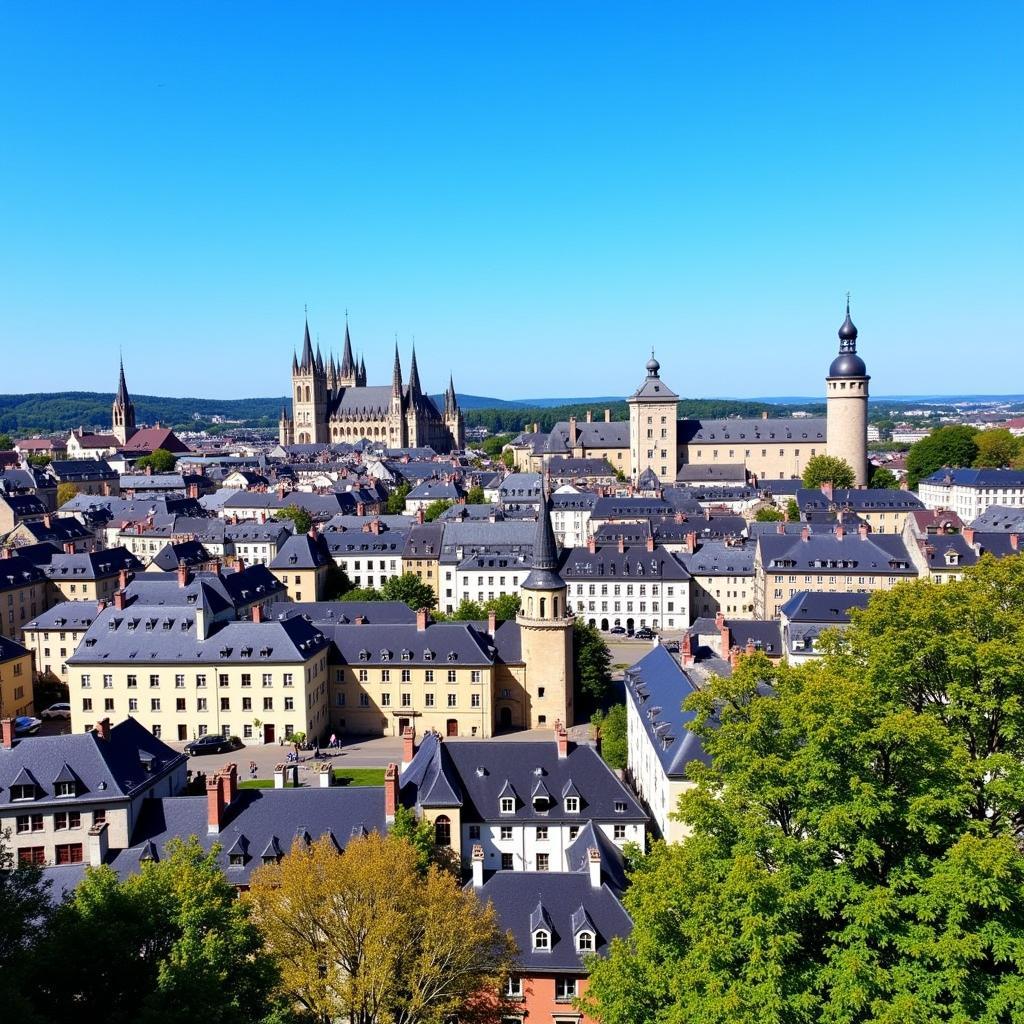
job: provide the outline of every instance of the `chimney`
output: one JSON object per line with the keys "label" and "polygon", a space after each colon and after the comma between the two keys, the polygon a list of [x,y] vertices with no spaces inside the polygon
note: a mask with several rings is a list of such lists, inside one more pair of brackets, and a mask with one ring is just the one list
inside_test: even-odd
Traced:
{"label": "chimney", "polygon": [[725,624],[724,613],[720,610],[716,612],[715,623],[716,629],[721,630]]}
{"label": "chimney", "polygon": [[120,610],[124,610],[126,602],[125,590],[117,590],[113,596],[113,604],[115,609]]}
{"label": "chimney", "polygon": [[589,553],[594,554],[596,553],[596,537],[592,534],[588,539],[587,545]]}
{"label": "chimney", "polygon": [[555,724],[555,736],[557,744],[558,754],[559,759],[567,758],[568,750],[568,741],[567,732],[565,727],[559,719]]}
{"label": "chimney", "polygon": [[209,775],[206,782],[208,821],[208,834],[218,834],[221,830],[224,814],[224,788],[221,784],[219,776]]}
{"label": "chimney", "polygon": [[109,847],[108,824],[105,820],[91,826],[88,832],[88,862],[90,867],[101,867],[105,862]]}
{"label": "chimney", "polygon": [[128,584],[128,573],[126,569],[122,568],[119,572],[118,577],[118,588],[122,590],[126,588]]}
{"label": "chimney", "polygon": [[421,632],[426,630],[428,623],[429,613],[428,609],[424,607],[416,610],[416,621],[417,631]]}
{"label": "chimney", "polygon": [[264,622],[264,616],[262,604],[255,604],[252,608],[251,612],[252,622],[258,624]]}
{"label": "chimney", "polygon": [[398,764],[390,763],[387,767],[385,775],[385,818],[388,823],[394,822],[398,803],[399,793]]}
{"label": "chimney", "polygon": [[761,416],[762,420],[766,420],[769,418],[769,414],[767,410],[763,410]]}
{"label": "chimney", "polygon": [[111,490],[109,482],[104,482],[102,486],[102,492],[103,496],[110,496]]}
{"label": "chimney", "polygon": [[962,534],[967,544],[973,547],[974,543],[975,531],[972,527],[964,527],[962,530]]}
{"label": "chimney", "polygon": [[601,856],[598,847],[590,847],[588,850],[588,862],[590,882],[593,888],[600,888],[602,883],[601,876]]}
{"label": "chimney", "polygon": [[592,412],[589,408],[586,412],[586,422],[591,424],[592,420]]}
{"label": "chimney", "polygon": [[621,533],[618,538],[618,553],[624,554],[625,550],[625,542],[624,537]]}
{"label": "chimney", "polygon": [[604,411],[604,423],[611,423],[611,416],[610,409],[606,408]]}
{"label": "chimney", "polygon": [[568,430],[568,443],[570,447],[575,447],[578,439],[577,426],[576,420],[574,416],[571,416],[568,421],[569,425]]}
{"label": "chimney", "polygon": [[222,567],[222,563],[219,556],[212,560],[212,570],[214,573],[220,575]]}
{"label": "chimney", "polygon": [[420,507],[416,510],[415,517],[417,525],[423,525],[425,521],[424,513],[424,509]]}
{"label": "chimney", "polygon": [[1016,532],[1009,535],[1009,540],[1011,549],[1015,552],[1019,550],[1019,536]]}
{"label": "chimney", "polygon": [[370,532],[375,535],[379,535],[381,531],[381,521],[379,518],[375,518],[370,524]]}
{"label": "chimney", "polygon": [[826,497],[830,500],[833,498],[833,485],[831,481],[826,481],[821,484],[820,489]]}
{"label": "chimney", "polygon": [[753,638],[748,638],[745,647],[745,652],[748,656],[754,654],[756,649],[755,644]]}
{"label": "chimney", "polygon": [[404,770],[413,759],[415,751],[415,732],[411,726],[406,726],[402,734],[403,746],[402,762],[401,767]]}
{"label": "chimney", "polygon": [[97,604],[97,612],[101,612],[105,610],[107,606],[106,600],[100,599]]}
{"label": "chimney", "polygon": [[[488,625],[487,629],[488,633],[491,637],[495,636],[497,624],[496,613],[492,608],[488,613]],[[1011,542],[1015,546],[1016,535],[1013,535]]]}
{"label": "chimney", "polygon": [[189,571],[187,565],[183,562],[179,562],[177,570],[178,588],[184,588],[188,585],[189,579]]}
{"label": "chimney", "polygon": [[801,540],[806,543],[809,539],[810,530],[809,532],[809,526],[806,525],[802,527],[801,534]]}
{"label": "chimney", "polygon": [[111,726],[109,717],[97,721],[94,731],[99,739],[106,741],[110,739]]}
{"label": "chimney", "polygon": [[472,884],[474,889],[479,889],[483,886],[484,852],[482,845],[478,843],[472,847]]}
{"label": "chimney", "polygon": [[317,542],[318,536],[315,525],[312,525],[307,535],[312,541]]}
{"label": "chimney", "polygon": [[224,792],[224,807],[230,806],[237,799],[238,793],[238,781],[237,764],[233,762],[223,767],[220,772],[218,777],[221,782],[222,788]]}
{"label": "chimney", "polygon": [[360,614],[354,617],[354,624],[359,625],[366,625],[367,621],[366,617]]}
{"label": "chimney", "polygon": [[835,527],[834,534],[837,539],[842,540],[845,535],[845,531],[843,526],[841,522]]}
{"label": "chimney", "polygon": [[362,517],[366,515],[366,507],[364,502],[358,502],[356,508],[356,516]]}
{"label": "chimney", "polygon": [[863,539],[867,538],[869,532],[869,528],[867,523],[862,523],[858,525],[858,532],[859,536]]}
{"label": "chimney", "polygon": [[690,632],[685,632],[681,642],[681,660],[684,667],[694,664],[694,656],[692,652],[692,642]]}
{"label": "chimney", "polygon": [[64,553],[69,554],[75,554],[75,546],[73,542],[69,541],[63,544],[63,549]]}
{"label": "chimney", "polygon": [[737,667],[739,662],[740,650],[737,645],[729,649],[728,657],[731,667],[734,671]]}
{"label": "chimney", "polygon": [[192,499],[198,499],[199,495],[198,484],[193,483],[188,486],[187,496]]}
{"label": "chimney", "polygon": [[52,515],[48,512],[44,514],[43,521],[45,528],[49,530],[52,528]]}
{"label": "chimney", "polygon": [[686,549],[687,553],[692,554],[696,552],[698,546],[697,541],[698,537],[696,531],[689,531],[686,535]]}
{"label": "chimney", "polygon": [[148,464],[145,469],[145,474],[147,477],[151,477],[153,473],[152,466],[151,464]]}
{"label": "chimney", "polygon": [[0,728],[2,728],[2,747],[9,750],[13,748],[14,742],[14,720],[11,718],[4,718],[0,724]]}

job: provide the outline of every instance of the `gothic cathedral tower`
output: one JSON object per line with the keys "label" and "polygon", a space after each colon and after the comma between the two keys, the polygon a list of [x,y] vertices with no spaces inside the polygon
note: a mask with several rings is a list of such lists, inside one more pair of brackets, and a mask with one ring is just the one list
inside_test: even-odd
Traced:
{"label": "gothic cathedral tower", "polygon": [[112,407],[112,433],[121,444],[125,444],[136,432],[135,409],[127,390],[122,359],[120,367],[119,386]]}
{"label": "gothic cathedral tower", "polygon": [[[327,443],[329,439],[328,428],[328,410],[327,375],[319,348],[315,356],[312,348],[307,320],[305,327],[303,348],[301,362],[293,356],[292,375],[292,393],[293,411],[290,434],[295,444]],[[283,436],[286,432],[287,420],[281,419],[281,443],[289,443]]]}
{"label": "gothic cathedral tower", "polygon": [[830,456],[842,458],[854,469],[856,487],[866,487],[868,482],[867,433],[868,384],[870,379],[863,359],[857,355],[856,346],[858,332],[850,317],[849,302],[847,297],[846,317],[838,333],[840,341],[839,353],[831,364],[826,380],[827,396],[827,451]]}
{"label": "gothic cathedral tower", "polygon": [[574,617],[568,610],[566,585],[558,572],[558,553],[545,495],[541,501],[533,554],[532,570],[521,585],[521,607],[516,619],[520,629],[521,652],[525,666],[525,686],[528,703],[524,724],[526,728],[551,728],[558,719],[567,726],[573,724],[573,701],[574,679],[573,667]]}

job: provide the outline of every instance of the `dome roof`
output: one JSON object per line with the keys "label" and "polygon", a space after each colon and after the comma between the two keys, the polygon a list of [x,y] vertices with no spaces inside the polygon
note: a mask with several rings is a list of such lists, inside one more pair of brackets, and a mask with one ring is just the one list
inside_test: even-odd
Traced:
{"label": "dome roof", "polygon": [[841,352],[830,365],[828,377],[862,377],[867,375],[866,365],[861,357],[854,352]]}
{"label": "dome roof", "polygon": [[649,374],[653,376],[657,376],[660,370],[660,364],[655,357],[652,349],[651,357],[646,364],[646,368]]}
{"label": "dome roof", "polygon": [[841,341],[856,341],[858,336],[858,332],[850,317],[849,308],[847,307],[846,317],[838,332],[838,336]]}

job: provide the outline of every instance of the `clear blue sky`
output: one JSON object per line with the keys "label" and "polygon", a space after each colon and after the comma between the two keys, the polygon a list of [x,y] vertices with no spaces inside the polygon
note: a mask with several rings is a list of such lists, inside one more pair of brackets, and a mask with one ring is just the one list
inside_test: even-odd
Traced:
{"label": "clear blue sky", "polygon": [[1024,5],[1014,4],[361,3],[8,3],[0,13],[0,391],[114,390],[119,346],[123,347],[130,388],[139,393],[235,397],[283,394],[306,303],[322,345],[340,347],[345,308],[372,382],[388,382],[395,331],[406,363],[414,334],[425,387],[440,391],[452,369],[459,391],[505,397],[623,394],[636,387],[653,344],[668,382],[684,396],[820,394],[849,288],[874,393],[1023,392],[1022,213],[1024,209]]}

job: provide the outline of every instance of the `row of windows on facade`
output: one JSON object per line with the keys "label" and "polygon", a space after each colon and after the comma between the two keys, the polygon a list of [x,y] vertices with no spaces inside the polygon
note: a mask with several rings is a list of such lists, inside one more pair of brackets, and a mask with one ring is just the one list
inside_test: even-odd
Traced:
{"label": "row of windows on facade", "polygon": [[[631,597],[636,596],[640,597],[647,596],[647,584],[610,584],[604,583],[600,585],[592,583],[588,584],[576,583],[575,588],[576,596],[583,596],[586,588],[586,596],[598,596],[598,586],[600,586],[599,596],[623,596],[622,588],[625,587],[624,596]],[[650,587],[650,596],[657,598],[660,594],[660,585],[654,582]],[[674,587],[668,584],[665,589],[665,596],[670,597],[674,596]],[[612,590],[608,591],[611,585]]]}
{"label": "row of windows on facade", "polygon": [[[514,828],[510,825],[502,825],[499,829],[499,841],[507,842],[514,840]],[[569,813],[578,813],[580,809],[579,798],[567,797],[565,801],[565,810]],[[623,842],[626,838],[626,826],[622,824],[613,824],[613,836],[615,840]],[[473,841],[481,839],[481,826],[477,824],[468,825],[468,840]],[[547,841],[549,836],[549,828],[545,826],[536,826],[535,831],[535,840],[540,841]],[[570,843],[576,839],[581,827],[577,825],[571,825],[568,830],[568,839]],[[626,807],[624,801],[616,803],[616,811],[624,814]],[[512,857],[512,852],[506,855]]]}
{"label": "row of windows on facade", "polygon": [[[262,673],[260,684],[264,687],[272,687],[275,682],[273,673]],[[186,674],[180,673],[174,675],[174,687],[179,689],[186,687]],[[219,673],[217,677],[219,687],[227,687],[231,685],[231,676],[226,673]],[[202,688],[207,685],[207,674],[198,672],[195,676],[195,687]],[[286,687],[294,685],[294,673],[282,673],[281,684]],[[113,675],[105,673],[102,677],[102,685],[104,689],[114,688]],[[241,687],[252,687],[252,673],[241,673]],[[91,688],[91,675],[86,673],[80,676],[80,684],[83,689]],[[160,684],[160,675],[155,673],[148,676],[150,688],[158,688]],[[138,688],[138,675],[128,674],[127,679],[127,688]],[[310,674],[308,668],[306,674],[307,682]]]}
{"label": "row of windows on facade", "polygon": [[[72,843],[70,844],[58,844],[55,849],[55,864],[62,864],[83,863],[83,843]],[[18,850],[18,863],[23,866],[32,865],[42,866],[46,864],[45,848],[40,846],[34,847],[23,847]]]}
{"label": "row of windows on facade", "polygon": [[[744,457],[748,459],[752,457],[752,449],[745,449],[744,453]],[[734,449],[728,449],[728,458],[735,458],[736,454]],[[717,459],[719,456],[719,449],[713,449],[712,454],[712,458]],[[762,447],[761,452],[761,458],[767,458],[767,449]],[[779,448],[779,456],[786,456],[786,448]],[[800,456],[800,449],[793,449],[792,456]],[[810,454],[813,458],[817,453],[815,448],[810,448]],[[696,455],[698,459],[702,458],[702,450],[698,449]]]}
{"label": "row of windows on facade", "polygon": [[[866,583],[870,585],[875,585],[877,578],[874,576],[867,577],[863,576],[859,576],[856,581],[863,586]],[[774,579],[775,584],[780,584],[786,581],[784,577],[776,575]],[[789,583],[797,583],[797,575],[791,575],[787,578]],[[812,576],[804,576],[804,584],[811,584],[812,580]],[[817,584],[824,584],[824,576],[817,576],[816,579]],[[832,584],[837,583],[837,576],[830,576],[828,582]],[[894,585],[897,581],[898,577],[888,577],[888,582]],[[843,577],[844,583],[847,579],[846,576]],[[853,579],[851,574],[849,579]]]}
{"label": "row of windows on facade", "polygon": [[[195,710],[199,712],[209,711],[207,698],[197,698]],[[113,698],[105,698],[103,710],[107,712],[114,712],[117,704]],[[183,713],[187,712],[187,699],[177,698],[175,712]],[[267,711],[274,711],[274,698],[264,696],[262,710]],[[149,711],[158,712],[162,711],[160,698],[151,698]],[[82,698],[82,712],[94,711],[92,698]],[[220,697],[220,710],[226,712],[231,710],[231,700],[227,697]],[[128,698],[128,713],[138,712],[138,698]],[[251,698],[242,698],[241,711],[253,711]],[[289,696],[284,698],[284,710],[294,710],[294,698]],[[313,695],[309,694],[307,702],[312,707]]]}
{"label": "row of windows on facade", "polygon": [[[54,831],[74,830],[83,827],[83,812],[77,811],[67,811],[53,813],[53,827]],[[39,814],[16,815],[16,834],[21,835],[44,831],[45,823],[45,815]],[[106,821],[106,810],[97,810],[91,813],[91,824],[96,825]]]}
{"label": "row of windows on facade", "polygon": [[[407,692],[399,695],[399,707],[413,709],[412,694]],[[379,695],[378,707],[393,707],[391,694],[386,692]],[[447,696],[446,707],[451,708],[456,708],[460,706],[458,693],[450,692]],[[359,694],[358,707],[367,708],[371,707],[371,701],[369,695],[364,692]],[[470,695],[470,707],[476,709],[482,707],[481,696],[478,692]],[[424,696],[424,707],[431,708],[436,707],[435,694],[427,692]],[[342,691],[335,694],[335,703],[338,708],[347,706],[346,694]]]}
{"label": "row of windows on facade", "polygon": [[[579,995],[579,978],[561,975],[555,978],[555,996],[556,1002],[570,1002]],[[505,993],[508,998],[515,999],[523,999],[523,978],[512,976],[507,979]],[[580,936],[587,935],[586,939],[582,941],[591,943],[577,946],[581,951],[591,951],[593,947],[593,935],[588,932],[581,932]],[[504,1018],[501,1024],[522,1024],[519,1018]],[[534,948],[547,949],[548,945]]]}
{"label": "row of windows on facade", "polygon": [[[356,670],[357,682],[370,682],[370,670],[362,668]],[[392,669],[382,669],[374,675],[379,675],[379,681],[383,683],[391,682],[392,676]],[[400,669],[399,674],[399,682],[408,683],[412,681],[412,669]],[[458,670],[449,669],[446,672],[446,682],[454,684],[460,680]],[[470,683],[480,683],[483,679],[482,670],[469,670]],[[424,682],[429,683],[435,682],[435,670],[431,669],[423,669]],[[344,669],[336,669],[336,683],[345,683]],[[461,676],[465,678],[465,671]]]}

